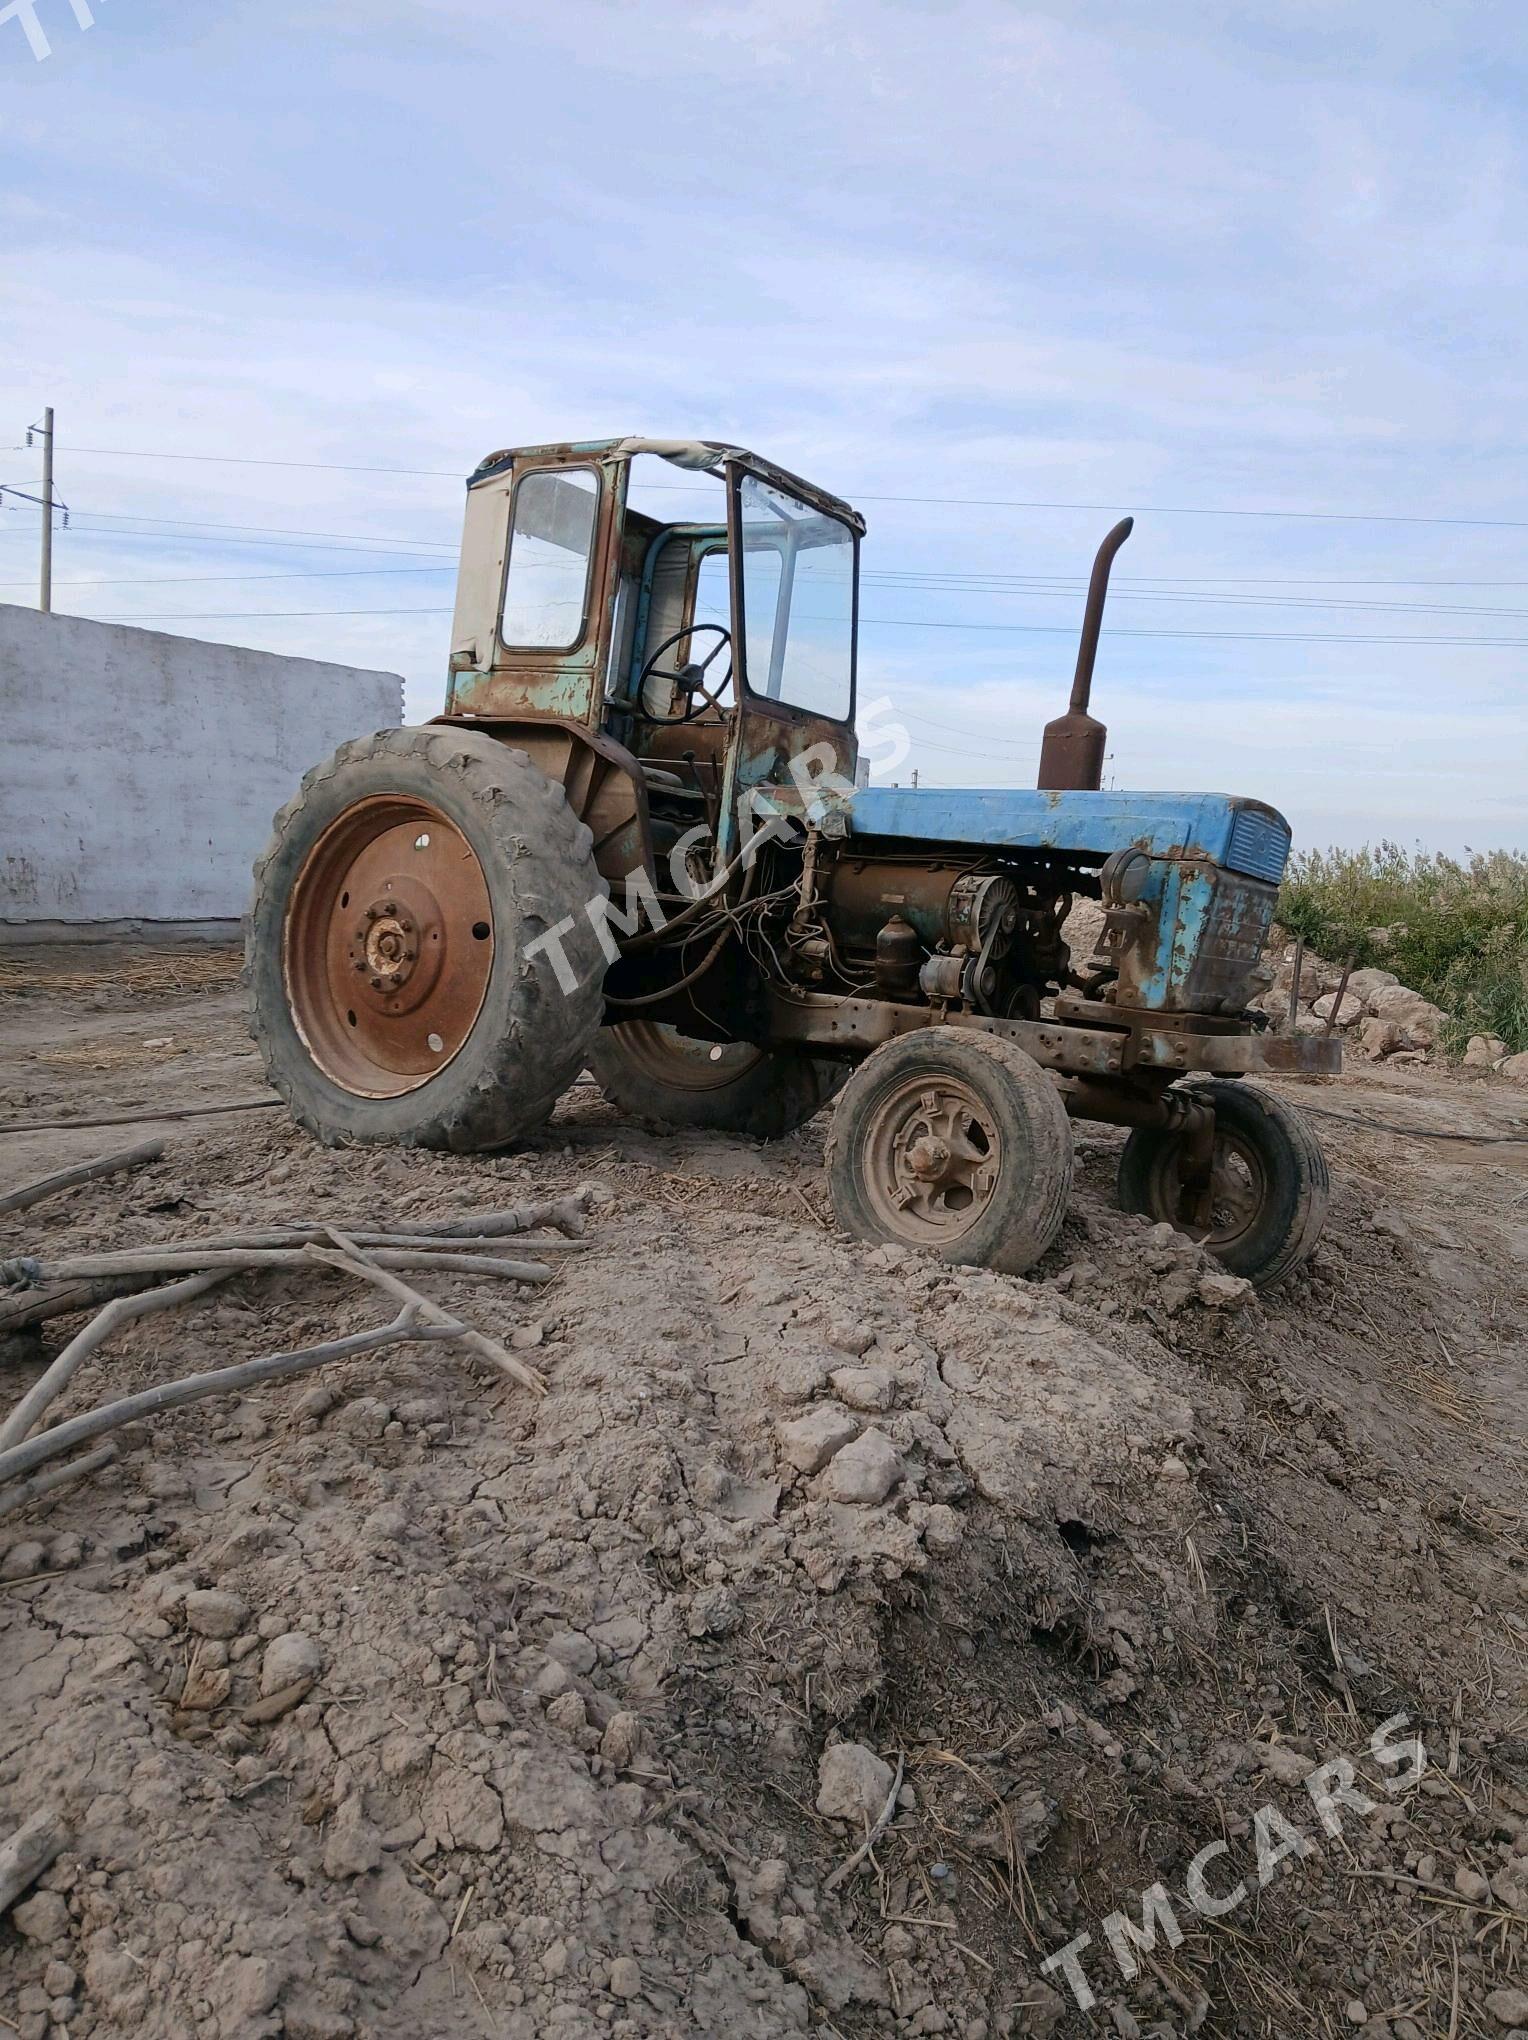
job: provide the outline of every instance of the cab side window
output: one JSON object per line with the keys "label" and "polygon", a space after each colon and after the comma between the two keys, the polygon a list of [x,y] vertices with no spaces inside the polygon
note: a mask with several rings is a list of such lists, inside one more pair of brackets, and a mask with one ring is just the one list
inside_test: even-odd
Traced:
{"label": "cab side window", "polygon": [[590,469],[534,471],[521,479],[515,490],[501,629],[502,641],[509,648],[571,650],[583,637],[598,504],[598,476]]}

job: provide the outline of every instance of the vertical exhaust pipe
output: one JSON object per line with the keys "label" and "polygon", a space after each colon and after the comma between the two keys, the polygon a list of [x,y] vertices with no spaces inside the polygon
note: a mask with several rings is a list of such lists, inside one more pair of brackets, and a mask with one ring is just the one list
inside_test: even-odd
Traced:
{"label": "vertical exhaust pipe", "polygon": [[1037,783],[1040,790],[1098,790],[1101,786],[1107,728],[1087,712],[1110,572],[1114,558],[1133,530],[1133,518],[1125,517],[1105,536],[1093,564],[1068,712],[1045,726]]}

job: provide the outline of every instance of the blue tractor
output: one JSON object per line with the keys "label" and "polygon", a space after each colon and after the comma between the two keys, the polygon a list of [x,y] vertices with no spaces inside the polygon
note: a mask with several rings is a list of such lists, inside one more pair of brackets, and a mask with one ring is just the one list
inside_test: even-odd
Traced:
{"label": "blue tractor", "polygon": [[[1031,1267],[1054,1241],[1069,1201],[1073,1117],[1128,1126],[1118,1181],[1124,1207],[1192,1233],[1231,1270],[1264,1285],[1299,1265],[1318,1238],[1328,1194],[1324,1157],[1300,1115],[1247,1074],[1337,1070],[1337,1039],[1277,1032],[1252,1002],[1272,977],[1262,961],[1290,837],[1278,812],[1243,796],[1101,791],[1104,733],[1087,706],[1109,568],[1129,522],[1108,535],[1093,571],[1070,710],[1046,729],[1038,789],[952,791],[869,784],[855,727],[860,517],[848,504],[737,446],[631,438],[497,451],[469,478],[445,709],[434,721],[353,740],[304,778],[257,866],[248,955],[252,1026],[274,1085],[319,1139],[481,1150],[532,1132],[586,1066],[619,1109],[675,1123],[777,1138],[834,1100],[827,1169],[835,1214],[853,1234],[1016,1273]],[[714,503],[702,521],[669,521],[636,503],[638,468]],[[1085,899],[1097,933],[1074,955],[1063,927]]]}

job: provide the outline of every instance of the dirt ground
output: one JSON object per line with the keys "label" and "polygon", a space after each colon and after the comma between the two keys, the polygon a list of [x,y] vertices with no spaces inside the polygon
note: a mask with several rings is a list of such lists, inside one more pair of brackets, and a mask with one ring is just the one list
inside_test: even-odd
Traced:
{"label": "dirt ground", "polygon": [[[0,1927],[0,2026],[23,2035],[178,2040],[840,2035],[1503,2036],[1528,2025],[1528,1541],[1523,1506],[1528,1370],[1528,1147],[1404,1138],[1371,1122],[1481,1135],[1528,1133],[1526,1094],[1498,1078],[1380,1064],[1310,1087],[1335,1177],[1330,1222],[1311,1267],[1257,1303],[1227,1295],[1199,1250],[1114,1209],[1116,1132],[1079,1128],[1077,1193],[1062,1239],[1027,1281],[852,1243],[832,1228],[821,1175],[823,1119],[775,1147],[623,1123],[585,1080],[538,1139],[494,1158],[319,1149],[273,1109],[109,1131],[80,1121],[261,1096],[227,958],[51,957],[43,984],[0,973],[0,1188],[162,1130],[163,1159],[0,1220],[0,1257],[145,1244],[271,1221],[430,1221],[594,1185],[585,1240],[543,1289],[421,1275],[431,1295],[537,1364],[544,1398],[490,1375],[457,1348],[413,1345],[131,1428],[111,1468],[0,1523],[0,1838],[44,1806],[65,1817],[70,1843]],[[63,1412],[159,1380],[360,1329],[387,1312],[342,1275],[318,1271],[240,1277],[191,1307],[125,1327],[77,1378]],[[2,1408],[80,1319],[0,1342]],[[1363,1798],[1317,1808],[1305,1774],[1345,1757]],[[1144,1949],[1122,1927],[1159,1882],[1174,1917]],[[1083,1934],[1090,2009],[1042,1961]],[[317,1682],[274,1720],[249,1711],[294,1666]],[[888,1799],[892,1814],[867,1855],[843,1875]]]}

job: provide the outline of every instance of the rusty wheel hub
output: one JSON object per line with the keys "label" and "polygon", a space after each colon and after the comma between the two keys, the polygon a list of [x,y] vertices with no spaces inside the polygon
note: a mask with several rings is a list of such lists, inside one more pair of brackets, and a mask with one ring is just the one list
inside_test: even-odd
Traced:
{"label": "rusty wheel hub", "polygon": [[383,795],[347,810],[315,845],[294,882],[286,928],[284,970],[291,1016],[315,1061],[333,1081],[357,1095],[388,1098],[416,1088],[448,1064],[473,1030],[486,993],[495,945],[486,876],[469,843],[449,820],[425,801]]}
{"label": "rusty wheel hub", "polygon": [[989,1206],[998,1182],[1001,1159],[996,1124],[973,1088],[953,1077],[911,1079],[892,1089],[880,1102],[866,1131],[866,1186],[878,1216],[894,1236],[915,1244],[943,1247],[969,1230]]}
{"label": "rusty wheel hub", "polygon": [[1179,1177],[1178,1210],[1173,1222],[1207,1248],[1222,1250],[1245,1235],[1255,1223],[1269,1194],[1264,1166],[1254,1148],[1217,1126],[1208,1182],[1195,1185]]}

